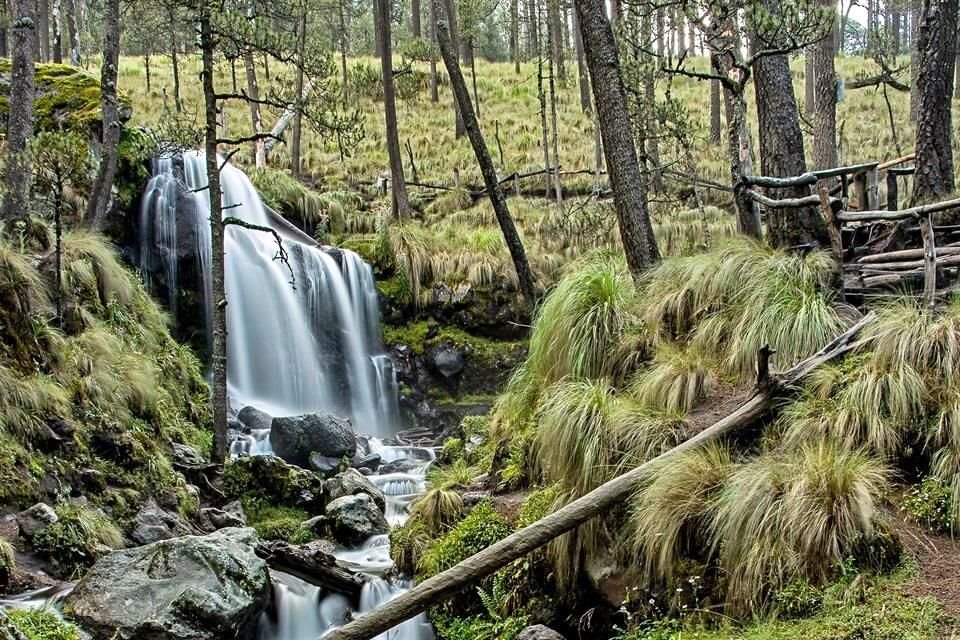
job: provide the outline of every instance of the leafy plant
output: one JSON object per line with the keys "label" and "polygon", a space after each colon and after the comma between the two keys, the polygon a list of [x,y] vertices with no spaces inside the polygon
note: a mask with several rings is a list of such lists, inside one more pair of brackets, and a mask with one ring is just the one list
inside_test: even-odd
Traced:
{"label": "leafy plant", "polygon": [[26,636],[27,640],[81,640],[80,632],[74,625],[68,622],[54,609],[45,607],[34,609],[12,609],[6,612],[8,617],[17,629]]}
{"label": "leafy plant", "polygon": [[911,487],[902,500],[900,510],[912,520],[934,531],[947,531],[952,529],[953,494],[949,486],[945,486],[937,477],[927,476],[920,483]]}
{"label": "leafy plant", "polygon": [[102,511],[83,506],[69,505],[56,506],[57,521],[45,528],[32,539],[32,545],[39,552],[45,554],[62,573],[69,576],[90,565],[102,554],[102,548],[117,549],[124,547],[123,537],[119,528]]}

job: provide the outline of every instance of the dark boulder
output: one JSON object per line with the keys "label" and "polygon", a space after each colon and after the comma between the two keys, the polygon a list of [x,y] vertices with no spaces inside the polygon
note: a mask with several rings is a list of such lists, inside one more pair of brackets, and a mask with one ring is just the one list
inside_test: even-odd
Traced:
{"label": "dark boulder", "polygon": [[271,429],[273,418],[274,417],[252,406],[245,406],[239,412],[236,419],[245,427],[251,430],[266,430]]}
{"label": "dark boulder", "polygon": [[356,455],[351,461],[351,467],[362,471],[365,469],[371,472],[375,471],[380,467],[382,460],[381,454],[371,453],[362,456]]}
{"label": "dark boulder", "polygon": [[341,469],[343,462],[342,458],[327,457],[320,454],[312,454],[310,457],[309,468],[325,478],[330,478],[337,474]]}
{"label": "dark boulder", "polygon": [[345,456],[352,457],[356,451],[356,440],[350,420],[322,412],[297,416],[273,418],[271,427],[270,442],[275,454],[289,463],[304,467],[308,467],[311,454],[318,453],[326,457],[339,458]]}
{"label": "dark boulder", "polygon": [[516,640],[565,640],[564,636],[557,632],[539,623],[538,625],[530,626],[521,631]]}
{"label": "dark boulder", "polygon": [[47,528],[58,521],[58,516],[52,507],[44,503],[39,503],[19,513],[16,518],[19,529],[20,535],[26,539],[30,540]]}
{"label": "dark boulder", "polygon": [[276,456],[250,456],[236,459],[224,467],[223,476],[223,490],[230,499],[251,498],[260,498],[271,504],[305,509],[311,515],[323,514],[324,502],[323,477],[317,473],[286,463]]}
{"label": "dark boulder", "polygon": [[165,511],[158,506],[152,499],[147,501],[134,518],[134,526],[131,536],[134,542],[143,545],[189,535],[193,532],[184,520],[178,515]]}
{"label": "dark boulder", "polygon": [[355,469],[351,468],[326,481],[324,486],[329,500],[335,500],[344,496],[365,494],[371,497],[382,512],[385,508],[385,497],[382,491],[375,486],[372,482]]}
{"label": "dark boulder", "polygon": [[208,536],[191,536],[172,539],[137,548],[112,553],[100,559],[79,582],[66,602],[73,619],[97,638],[112,638],[146,640],[219,640],[223,638],[250,640],[255,637],[259,618],[270,600],[270,580],[266,563],[255,554],[258,539],[253,529],[222,529]]}
{"label": "dark boulder", "polygon": [[456,383],[466,367],[465,358],[461,350],[454,345],[449,343],[445,343],[432,348],[427,353],[427,363],[431,371],[439,375],[446,383],[451,384]]}
{"label": "dark boulder", "polygon": [[345,496],[335,500],[328,505],[326,511],[327,523],[334,538],[337,542],[346,546],[357,546],[361,544],[373,535],[389,533],[390,527],[383,513],[371,496],[363,493],[356,495]]}

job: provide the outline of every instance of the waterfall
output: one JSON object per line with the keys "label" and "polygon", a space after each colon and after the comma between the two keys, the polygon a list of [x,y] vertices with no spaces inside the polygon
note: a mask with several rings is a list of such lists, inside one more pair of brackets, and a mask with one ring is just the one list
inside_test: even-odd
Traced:
{"label": "waterfall", "polygon": [[[221,172],[223,214],[278,231],[289,256],[290,267],[275,259],[278,249],[274,235],[229,224],[225,233],[225,278],[228,338],[228,384],[232,407],[254,406],[272,415],[293,415],[322,410],[350,417],[357,431],[382,436],[392,435],[398,427],[397,386],[391,360],[384,355],[380,337],[378,298],[371,268],[353,252],[321,247],[267,209],[246,174],[228,163]],[[148,287],[169,301],[171,312],[177,313],[177,290],[193,287],[204,311],[208,339],[212,332],[211,247],[205,161],[203,154],[190,153],[182,155],[182,170],[175,158],[159,158],[153,162],[153,175],[144,194],[139,220],[139,263]],[[187,256],[192,256],[197,282],[189,282],[178,272]]]}

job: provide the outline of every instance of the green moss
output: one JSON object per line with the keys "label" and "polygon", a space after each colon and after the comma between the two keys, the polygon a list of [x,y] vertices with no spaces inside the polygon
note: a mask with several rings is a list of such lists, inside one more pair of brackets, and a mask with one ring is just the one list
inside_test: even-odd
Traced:
{"label": "green moss", "polygon": [[513,531],[506,520],[495,511],[491,502],[485,500],[481,502],[461,521],[448,533],[431,544],[424,552],[419,564],[420,578],[430,577],[455,565],[472,555],[479,552],[509,535]]}
{"label": "green moss", "polygon": [[417,355],[424,355],[430,348],[446,343],[468,348],[470,356],[486,363],[491,363],[502,356],[518,353],[523,343],[510,341],[501,341],[474,335],[454,326],[440,325],[430,321],[420,321],[403,325],[388,325],[384,327],[384,343],[389,344],[404,344],[410,346]]}
{"label": "green moss", "polygon": [[82,568],[90,566],[101,554],[104,547],[111,549],[122,548],[124,541],[119,528],[101,511],[80,506],[62,505],[56,508],[58,520],[44,529],[32,539],[32,545],[38,552],[47,556],[59,574],[66,577],[71,577],[77,574]]}
{"label": "green moss", "polygon": [[323,495],[323,479],[311,472],[285,463],[278,458],[271,456],[250,456],[235,460],[225,466],[223,474],[223,489],[228,497],[247,500],[259,500],[266,504],[286,507],[301,508],[302,494],[309,493],[318,497]]}
{"label": "green moss", "polygon": [[46,608],[37,609],[13,609],[8,611],[7,615],[16,628],[29,640],[80,640],[81,636],[77,628],[72,624],[64,620],[55,610]]}
{"label": "green moss", "polygon": [[414,575],[418,564],[423,553],[433,540],[423,522],[422,518],[411,516],[403,525],[392,528],[389,535],[391,556],[398,570],[407,575]]}
{"label": "green moss", "polygon": [[117,187],[120,203],[124,206],[129,206],[142,192],[150,177],[149,166],[149,160],[156,151],[156,143],[146,130],[132,127],[126,126],[122,130],[121,138],[118,148],[117,174],[115,182]]}
{"label": "green moss", "polygon": [[442,464],[451,464],[456,461],[464,458],[465,452],[465,448],[463,440],[459,438],[448,438],[443,444],[438,460]]}
{"label": "green moss", "polygon": [[249,524],[255,529],[259,537],[264,540],[281,540],[294,543],[300,543],[307,542],[316,538],[312,533],[301,528],[301,524],[310,518],[309,514],[301,509],[272,505],[261,499],[247,497],[242,500],[243,507]]}

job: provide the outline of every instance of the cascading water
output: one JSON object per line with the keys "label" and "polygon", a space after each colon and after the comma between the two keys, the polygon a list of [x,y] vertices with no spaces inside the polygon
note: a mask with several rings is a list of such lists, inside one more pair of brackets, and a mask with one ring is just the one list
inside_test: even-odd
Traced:
{"label": "cascading water", "polygon": [[[267,210],[246,174],[228,163],[221,172],[224,213],[254,225],[275,229],[282,237],[291,268],[275,260],[278,250],[273,235],[230,224],[225,231],[225,284],[228,303],[228,381],[231,403],[237,408],[250,404],[272,415],[291,415],[323,410],[350,417],[358,431],[384,437],[392,435],[398,427],[397,388],[391,360],[384,355],[380,337],[378,298],[371,269],[354,252],[323,248]],[[175,312],[177,287],[186,286],[177,270],[182,256],[193,254],[200,282],[196,284],[206,316],[207,336],[211,335],[210,211],[203,154],[183,154],[182,179],[172,158],[159,158],[153,163],[154,175],[146,189],[140,214],[140,265],[149,286],[158,287],[148,274],[163,273],[166,296]],[[193,207],[185,207],[181,179],[191,194]]]}

